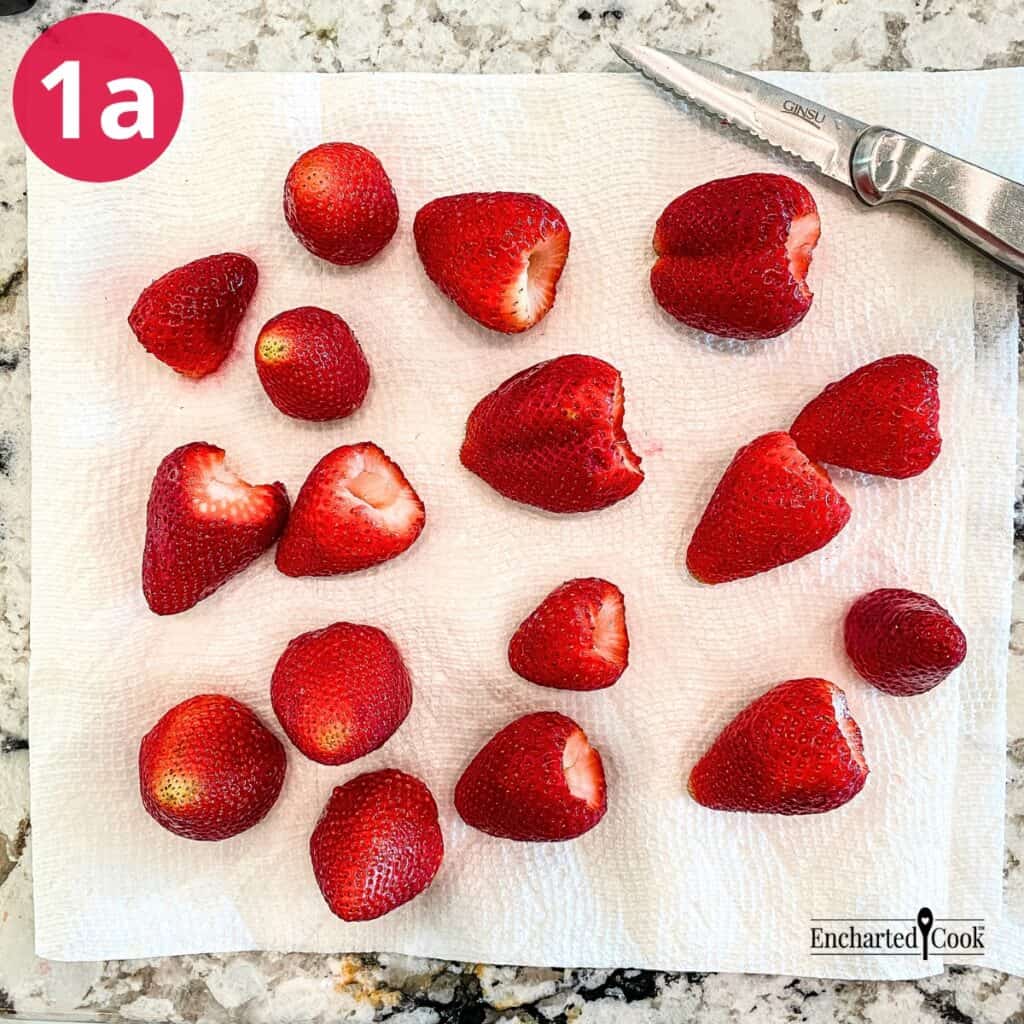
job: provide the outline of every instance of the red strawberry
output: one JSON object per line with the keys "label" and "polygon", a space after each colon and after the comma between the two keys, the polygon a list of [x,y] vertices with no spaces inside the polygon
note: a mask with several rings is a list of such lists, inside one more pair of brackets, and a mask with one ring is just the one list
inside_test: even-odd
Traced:
{"label": "red strawberry", "polygon": [[827,812],[844,804],[860,792],[869,772],[863,753],[860,728],[850,715],[844,692],[826,679],[808,678],[780,683],[747,706],[730,722],[691,771],[688,792],[699,803],[711,809],[792,815]]}
{"label": "red strawberry", "polygon": [[931,364],[913,355],[897,355],[878,360],[861,367],[842,379],[832,383],[803,409],[789,431],[797,445],[812,459],[866,473],[904,479],[920,474],[931,465],[940,453],[938,371]]}
{"label": "red strawberry", "polygon": [[821,228],[814,199],[804,186],[783,175],[758,173],[709,181],[677,197],[661,214],[653,237],[658,258],[651,272],[651,285],[657,301],[671,315],[694,329],[729,338],[751,340],[775,337],[795,327],[809,311],[813,297],[805,278]]}
{"label": "red strawberry", "polygon": [[321,459],[304,482],[277,550],[276,563],[279,570],[288,576],[325,576],[362,570],[398,556],[415,542],[423,528],[425,517],[424,505],[400,469],[377,445],[365,442],[336,448]]}
{"label": "red strawberry", "polygon": [[224,466],[225,453],[221,448],[198,441],[177,448],[162,460],[153,479],[147,511],[147,526],[142,569],[142,587],[150,608],[158,614],[175,614],[195,605],[245,568],[274,543],[285,524],[290,504],[283,484],[251,485]]}
{"label": "red strawberry", "polygon": [[687,569],[700,582],[714,584],[748,577],[798,559],[824,546],[842,530],[850,517],[850,508],[825,471],[799,451],[788,434],[777,432],[763,435],[739,450],[723,475],[693,535],[687,551]]}
{"label": "red strawberry", "polygon": [[606,790],[603,766],[599,753],[589,745],[586,735],[573,720],[554,711],[527,714],[504,727],[478,752],[457,783],[454,800],[457,811],[467,824],[491,835],[521,841],[561,841],[576,838],[596,826],[607,810]]}
{"label": "red strawberry", "polygon": [[286,734],[304,755],[322,764],[338,765],[350,762],[381,747],[404,721],[412,705],[411,680],[399,652],[385,632],[372,626],[340,622],[319,630],[304,633],[291,641],[277,662],[272,678],[271,695],[273,709]]}
{"label": "red strawberry", "polygon": [[858,673],[882,692],[898,696],[924,693],[938,685],[965,660],[967,639],[948,611],[930,597],[904,589],[878,589],[860,597],[847,612],[844,629],[846,650]]}
{"label": "red strawberry", "polygon": [[554,206],[537,195],[509,192],[460,194],[436,199],[422,207],[415,218],[414,233],[417,249],[427,275],[447,297],[481,325],[507,334],[526,331],[544,317],[554,304],[556,288],[569,252],[570,232],[562,215]]}
{"label": "red strawberry", "polygon": [[398,204],[391,181],[377,157],[367,149],[351,143],[324,143],[302,154],[289,169],[284,188],[284,212],[287,223],[301,243],[314,255],[337,265],[351,265],[365,262],[384,248],[394,235],[398,220]]}
{"label": "red strawberry", "polygon": [[326,902],[334,914],[346,921],[363,921],[378,918],[419,895],[430,885],[443,859],[444,847],[436,804],[427,786],[415,777],[397,770],[388,769],[360,775],[334,790],[311,837],[310,850],[314,874]]}
{"label": "red strawberry", "polygon": [[370,369],[359,343],[344,320],[331,312],[315,307],[301,307],[278,314],[263,326],[255,346],[256,367],[261,384],[274,405],[285,414],[299,419],[322,421],[346,417],[360,406],[369,387]]}
{"label": "red strawberry", "polygon": [[588,691],[609,687],[617,681],[627,666],[629,645],[623,595],[617,587],[603,579],[585,578],[571,580],[555,588],[517,629],[509,644],[509,661],[513,670],[524,678],[539,685],[568,690]]}
{"label": "red strawberry", "polygon": [[232,252],[200,259],[168,272],[145,288],[137,300],[128,318],[129,325],[144,348],[158,359],[185,376],[199,378],[215,371],[227,356],[234,343],[237,330],[255,290],[258,279],[257,266],[249,257]]}
{"label": "red strawberry", "polygon": [[221,695],[210,694],[191,697],[167,711],[141,741],[138,758],[141,799],[146,810],[161,826],[184,838],[199,840],[224,840],[254,826],[268,813],[280,794],[286,769],[286,757],[283,745],[245,704]]}
{"label": "red strawberry", "polygon": [[633,452],[623,429],[624,395],[620,373],[603,360],[583,355],[568,355],[537,364],[511,377],[479,402],[469,416],[460,461],[505,497],[555,512],[578,512],[605,508],[631,495],[643,480],[640,457]]}

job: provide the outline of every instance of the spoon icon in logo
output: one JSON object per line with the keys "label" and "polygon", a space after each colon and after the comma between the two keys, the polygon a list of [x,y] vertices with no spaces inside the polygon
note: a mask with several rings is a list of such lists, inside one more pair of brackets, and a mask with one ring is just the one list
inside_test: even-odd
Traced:
{"label": "spoon icon in logo", "polygon": [[928,960],[928,945],[929,937],[934,921],[932,911],[926,907],[922,907],[918,912],[916,921],[922,937],[922,956],[923,960]]}

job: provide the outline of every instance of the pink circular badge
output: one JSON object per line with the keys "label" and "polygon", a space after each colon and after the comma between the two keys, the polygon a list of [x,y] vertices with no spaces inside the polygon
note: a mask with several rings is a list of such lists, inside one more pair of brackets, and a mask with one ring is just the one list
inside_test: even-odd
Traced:
{"label": "pink circular badge", "polygon": [[167,148],[179,125],[183,103],[182,77],[169,50],[153,32],[132,19],[105,13],[89,13],[63,20],[43,32],[26,51],[15,74],[13,104],[17,125],[28,147],[46,165],[67,177],[94,182],[118,180],[130,176],[150,165]]}

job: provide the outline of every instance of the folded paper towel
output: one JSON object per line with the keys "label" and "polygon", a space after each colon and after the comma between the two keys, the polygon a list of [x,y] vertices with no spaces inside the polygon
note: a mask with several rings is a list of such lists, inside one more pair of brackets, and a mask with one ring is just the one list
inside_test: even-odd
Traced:
{"label": "folded paper towel", "polygon": [[[185,116],[177,139],[153,168],[115,186],[68,182],[29,158],[33,416],[32,798],[37,950],[49,958],[88,959],[244,949],[388,951],[495,962],[894,977],[935,973],[943,959],[811,956],[810,919],[848,915],[912,918],[923,904],[939,915],[1000,918],[1006,644],[1010,600],[1016,353],[1012,281],[911,211],[867,211],[846,191],[792,164],[821,207],[822,237],[810,274],[815,307],[786,338],[749,346],[712,345],[660,313],[647,286],[654,220],[671,198],[706,179],[786,165],[710,121],[678,109],[634,75],[492,76],[187,74]],[[411,717],[383,749],[341,770],[312,764],[292,750],[282,799],[260,826],[223,844],[188,843],[157,828],[137,797],[137,741],[168,706],[196,692],[221,691],[251,703],[272,726],[268,684],[274,662],[292,635],[342,619],[380,624],[397,640],[416,682]],[[216,442],[247,480],[284,480],[293,498],[308,470],[329,447],[372,438],[400,463],[428,507],[427,531],[403,559],[351,578],[290,580],[266,558],[188,613],[159,619],[147,610],[138,581],[149,482],[162,455],[187,440]],[[746,582],[700,588],[681,569],[685,542],[733,450],[757,434],[786,426],[819,388],[872,358],[909,351],[936,363],[941,375],[944,454],[923,477],[901,482],[835,474],[854,511],[850,526],[821,553]],[[474,402],[517,369],[577,350],[610,360],[625,377],[627,429],[648,476],[633,498],[596,515],[556,517],[505,501],[458,465],[462,427]],[[687,770],[739,707],[778,680],[814,674],[843,685],[862,730],[873,775],[857,800],[832,814],[787,819],[708,812],[685,795]],[[574,234],[555,310],[529,334],[508,338],[478,328],[438,294],[418,266],[410,233],[414,211],[430,197],[471,189],[535,190],[559,206]],[[345,925],[327,912],[308,865],[307,839],[331,788],[360,770],[397,766],[425,778],[439,802],[448,853],[434,885],[423,897],[377,922]],[[599,828],[572,844],[528,845],[498,841],[464,827],[450,804],[456,777],[482,742],[515,714],[555,708],[576,717],[605,757],[611,808]],[[1022,75],[994,74],[768,76],[870,121],[884,121],[1010,175],[1021,175]],[[294,240],[281,215],[281,183],[297,153],[327,138],[359,141],[381,156],[403,208],[396,240],[365,268],[338,269],[315,260]],[[124,320],[140,289],[162,271],[201,255],[235,249],[258,261],[261,283],[233,356],[213,378],[188,382],[143,353]],[[532,686],[509,672],[504,651],[513,628],[556,583],[587,574],[610,578],[626,593],[632,644],[630,669],[611,691],[564,694]],[[344,422],[317,426],[284,418],[266,401],[250,360],[255,330],[272,313],[308,303],[343,314],[364,345],[375,376],[364,408]],[[855,595],[885,584],[927,591],[951,609],[970,637],[969,661],[946,685],[922,698],[894,701],[856,680],[841,651],[840,618]]]}

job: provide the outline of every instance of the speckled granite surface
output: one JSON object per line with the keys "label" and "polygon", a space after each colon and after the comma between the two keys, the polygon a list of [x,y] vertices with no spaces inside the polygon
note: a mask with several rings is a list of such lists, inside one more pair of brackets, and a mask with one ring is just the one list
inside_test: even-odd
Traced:
{"label": "speckled granite surface", "polygon": [[[917,983],[850,983],[750,976],[491,968],[401,958],[246,954],[99,964],[57,964],[36,960],[31,949],[31,829],[28,813],[27,680],[29,599],[29,400],[23,151],[5,98],[0,112],[0,1012],[122,1017],[133,1020],[218,1021],[388,1020],[410,1024],[493,1021],[672,1022],[688,1020],[934,1021],[1024,1023],[1024,981],[988,971],[955,971]],[[997,67],[1024,63],[1024,0],[847,0],[571,0],[389,0],[383,3],[321,0],[127,0],[86,4],[83,0],[40,0],[30,13],[0,20],[0,92],[7,97],[16,60],[45,25],[82,10],[112,10],[144,21],[165,39],[184,69],[529,71],[620,70],[606,44],[617,37],[688,49],[738,67],[828,70]],[[1024,699],[1014,697],[1024,679],[1024,588],[1018,583],[1011,639],[1006,876],[1011,898],[1024,904]],[[1024,499],[1018,498],[1017,570],[1024,574]]]}

